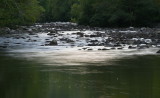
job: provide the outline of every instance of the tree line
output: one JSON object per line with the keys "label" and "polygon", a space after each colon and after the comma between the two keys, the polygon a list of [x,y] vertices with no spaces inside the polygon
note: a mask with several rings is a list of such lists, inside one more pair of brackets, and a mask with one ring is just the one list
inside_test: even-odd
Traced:
{"label": "tree line", "polygon": [[0,26],[24,25],[28,25],[32,24],[36,22],[42,22],[63,21],[68,21],[75,22],[82,25],[86,25],[104,27],[114,27],[135,26],[152,26],[159,23],[160,21],[160,1],[158,0],[1,0],[0,3]]}
{"label": "tree line", "polygon": [[38,17],[39,19],[41,14],[44,10],[43,7],[38,4],[40,3],[36,0],[1,0],[0,3],[0,26],[6,26],[23,25],[29,25],[35,23],[38,19]]}

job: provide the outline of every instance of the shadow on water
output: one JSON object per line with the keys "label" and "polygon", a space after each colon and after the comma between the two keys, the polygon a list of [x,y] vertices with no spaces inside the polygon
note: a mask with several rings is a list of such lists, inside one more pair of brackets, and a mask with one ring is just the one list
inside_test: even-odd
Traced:
{"label": "shadow on water", "polygon": [[[84,63],[83,62],[84,66],[50,66],[44,65],[35,61],[26,60],[18,58],[14,58],[5,56],[1,52],[0,59],[0,98],[159,98],[160,96],[160,77],[159,79],[160,73],[160,56],[158,55],[135,56],[131,58],[127,58],[120,59],[113,61],[114,63],[108,65],[106,61],[94,63]],[[94,66],[96,65],[103,65],[101,66]]]}

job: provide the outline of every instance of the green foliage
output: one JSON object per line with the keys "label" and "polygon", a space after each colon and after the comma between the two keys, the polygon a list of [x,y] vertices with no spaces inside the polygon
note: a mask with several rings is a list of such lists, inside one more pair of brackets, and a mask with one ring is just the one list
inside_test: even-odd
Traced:
{"label": "green foliage", "polygon": [[[114,26],[118,27],[129,26],[151,26],[155,24],[160,22],[160,0],[37,0],[1,0],[0,7],[0,26],[19,25],[26,25],[34,23],[38,20],[40,22],[64,21],[69,21],[76,22],[83,25],[99,26],[103,27]],[[42,16],[41,15],[42,12],[44,12]],[[44,11],[45,8],[45,12]]]}
{"label": "green foliage", "polygon": [[22,25],[26,25],[34,23],[39,17],[41,15],[39,14],[45,10],[40,6],[39,5],[37,0],[1,0],[0,7],[0,26],[5,26]]}
{"label": "green foliage", "polygon": [[74,0],[39,0],[41,5],[42,6],[43,6],[46,11],[45,12],[43,15],[43,18],[42,16],[41,21],[45,22],[48,21],[46,22],[55,21],[69,21],[70,19],[70,15],[71,5],[73,4]]}
{"label": "green foliage", "polygon": [[78,3],[74,4],[72,7],[71,13],[72,15],[72,19],[73,19],[79,23],[82,24],[96,26],[104,26],[102,27],[111,26],[121,26],[119,27],[126,26],[150,26],[160,21],[160,9],[159,0],[118,0],[100,0],[102,1],[96,0],[78,0]]}
{"label": "green foliage", "polygon": [[74,22],[78,22],[79,15],[82,14],[79,12],[82,12],[79,4],[76,3],[72,5],[71,9],[71,13],[72,17],[71,15],[71,21]]}

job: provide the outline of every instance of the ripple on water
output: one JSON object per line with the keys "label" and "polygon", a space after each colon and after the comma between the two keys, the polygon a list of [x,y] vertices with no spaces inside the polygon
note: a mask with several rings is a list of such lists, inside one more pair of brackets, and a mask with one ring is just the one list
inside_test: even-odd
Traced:
{"label": "ripple on water", "polygon": [[[79,51],[80,47],[63,46],[41,46],[39,45],[45,44],[45,39],[50,39],[52,40],[51,36],[47,35],[47,33],[39,33],[33,36],[27,34],[17,35],[21,37],[18,38],[6,37],[0,37],[0,44],[5,44],[3,43],[7,42],[9,48],[5,49],[8,51],[8,55],[15,57],[25,58],[26,59],[30,60],[34,60],[38,62],[42,63],[49,66],[64,66],[62,65],[69,66],[82,66],[87,64],[85,63],[90,63],[90,65],[95,65],[99,66],[104,64],[107,62],[108,66],[111,62],[110,61],[116,60],[120,58],[127,57],[133,57],[134,55],[138,55],[155,54],[158,49],[157,48],[141,49],[130,49],[114,50],[110,50],[100,51],[96,50],[100,47],[103,48],[104,46],[91,46],[89,47],[94,50],[89,51],[85,50],[80,50]],[[31,42],[26,42],[26,40],[36,40],[35,42],[29,41]],[[15,45],[15,43],[20,43],[17,45]]]}

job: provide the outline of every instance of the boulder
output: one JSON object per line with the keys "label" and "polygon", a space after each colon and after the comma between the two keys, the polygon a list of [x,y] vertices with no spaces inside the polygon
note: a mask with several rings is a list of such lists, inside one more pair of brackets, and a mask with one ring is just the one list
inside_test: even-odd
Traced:
{"label": "boulder", "polygon": [[136,49],[138,47],[133,46],[129,46],[128,49]]}
{"label": "boulder", "polygon": [[111,49],[103,48],[100,50],[109,50]]}
{"label": "boulder", "polygon": [[160,53],[160,49],[159,51],[156,52],[159,53]]}
{"label": "boulder", "polygon": [[56,40],[52,40],[49,44],[49,45],[54,46],[58,45],[58,44]]}
{"label": "boulder", "polygon": [[94,49],[91,48],[86,49],[89,50],[89,51]]}
{"label": "boulder", "polygon": [[77,32],[77,35],[81,36],[79,37],[84,37],[84,33],[80,32]]}
{"label": "boulder", "polygon": [[7,46],[0,46],[0,48],[7,48]]}

